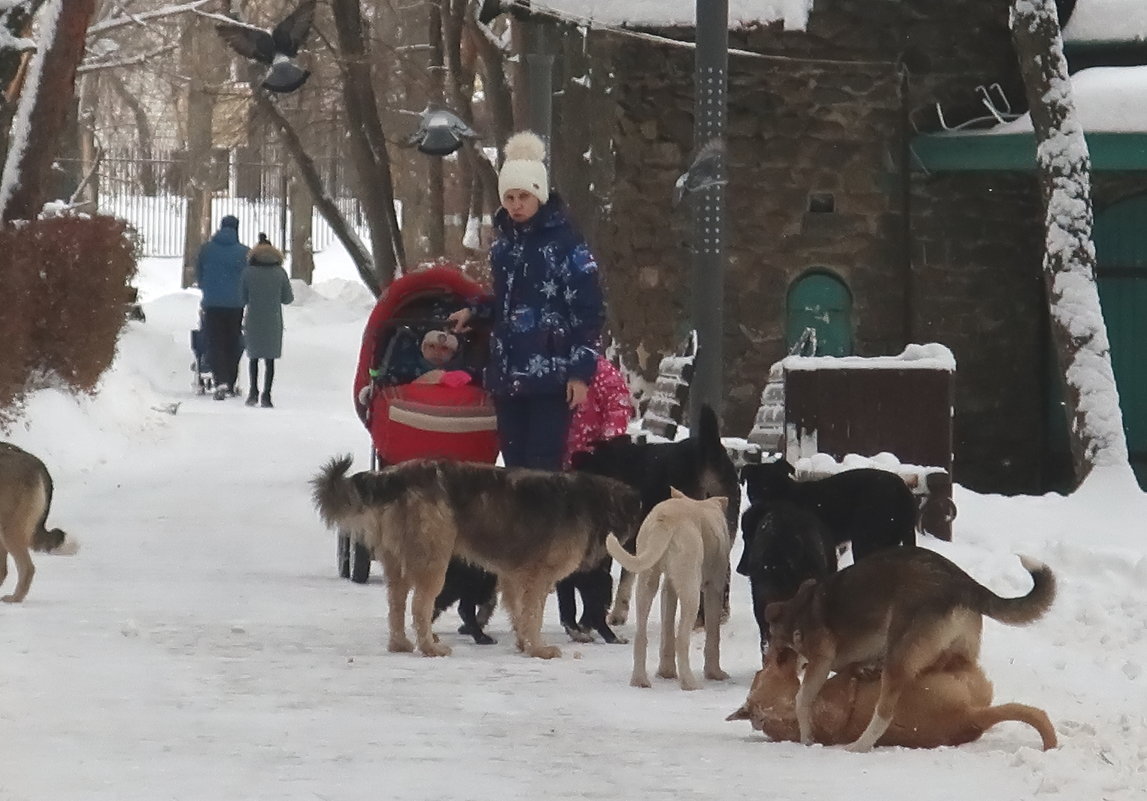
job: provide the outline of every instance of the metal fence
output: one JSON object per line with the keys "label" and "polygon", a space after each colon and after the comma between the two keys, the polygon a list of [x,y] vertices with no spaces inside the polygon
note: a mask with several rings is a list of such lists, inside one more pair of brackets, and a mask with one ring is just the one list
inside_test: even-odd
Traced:
{"label": "metal fence", "polygon": [[[123,218],[140,233],[144,256],[177,257],[183,256],[186,222],[187,154],[174,150],[146,157],[134,150],[111,150],[102,155],[94,179],[98,194],[98,212]],[[223,215],[232,214],[240,219],[240,239],[251,244],[262,231],[285,252],[290,252],[291,211],[288,200],[288,168],[284,163],[244,160],[239,152],[216,148],[212,155],[212,230],[216,230]],[[361,231],[365,224],[358,201],[348,192],[339,160],[331,159],[316,162],[329,193],[352,227]],[[322,251],[336,240],[332,229],[317,212],[312,212],[312,251]],[[62,178],[56,194],[66,196],[78,185],[81,168],[77,161],[62,159],[57,162]]]}

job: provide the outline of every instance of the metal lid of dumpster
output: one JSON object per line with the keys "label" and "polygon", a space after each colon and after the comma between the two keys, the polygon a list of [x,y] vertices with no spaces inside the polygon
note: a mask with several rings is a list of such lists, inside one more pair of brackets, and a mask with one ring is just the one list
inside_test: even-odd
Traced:
{"label": "metal lid of dumpster", "polygon": [[885,451],[893,454],[903,463],[941,467],[950,473],[952,465],[952,422],[955,361],[949,349],[940,344],[910,345],[901,355],[889,357],[788,357],[783,359],[786,451],[792,459],[817,453],[828,454],[839,460],[851,453],[870,457]]}

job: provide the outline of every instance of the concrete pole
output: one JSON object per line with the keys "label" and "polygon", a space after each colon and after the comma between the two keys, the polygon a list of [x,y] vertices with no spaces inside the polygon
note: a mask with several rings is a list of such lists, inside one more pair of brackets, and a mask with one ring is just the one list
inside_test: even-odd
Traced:
{"label": "concrete pole", "polygon": [[724,214],[724,142],[726,122],[728,49],[728,0],[696,0],[695,104],[694,141],[695,152],[714,140],[723,144],[718,158],[717,183],[697,192],[692,199],[693,229],[692,315],[699,343],[690,395],[690,422],[696,426],[702,404],[709,404],[720,416],[723,404],[723,337],[725,253]]}

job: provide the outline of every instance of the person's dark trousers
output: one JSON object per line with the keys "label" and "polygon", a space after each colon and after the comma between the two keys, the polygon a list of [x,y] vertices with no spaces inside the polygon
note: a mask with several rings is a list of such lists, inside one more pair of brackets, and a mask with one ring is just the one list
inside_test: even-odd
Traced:
{"label": "person's dark trousers", "polygon": [[499,438],[504,464],[508,467],[527,467],[555,471],[562,469],[567,441],[571,413],[564,393],[560,395],[543,395],[496,397],[495,402]]}
{"label": "person's dark trousers", "polygon": [[204,327],[207,336],[210,362],[216,385],[225,385],[234,391],[237,381],[240,361],[242,354],[242,330],[243,308],[221,307],[204,307]]}

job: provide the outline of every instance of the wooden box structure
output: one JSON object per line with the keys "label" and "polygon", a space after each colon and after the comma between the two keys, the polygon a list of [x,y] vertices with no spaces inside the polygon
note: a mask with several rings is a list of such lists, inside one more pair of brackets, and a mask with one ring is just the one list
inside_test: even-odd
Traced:
{"label": "wooden box structure", "polygon": [[840,463],[849,455],[873,457],[890,452],[900,464],[895,468],[921,501],[921,529],[941,539],[950,539],[955,508],[951,500],[952,470],[952,430],[955,362],[950,352],[942,345],[912,345],[896,357],[789,357],[783,360],[784,422],[783,453],[790,462],[824,453]]}

